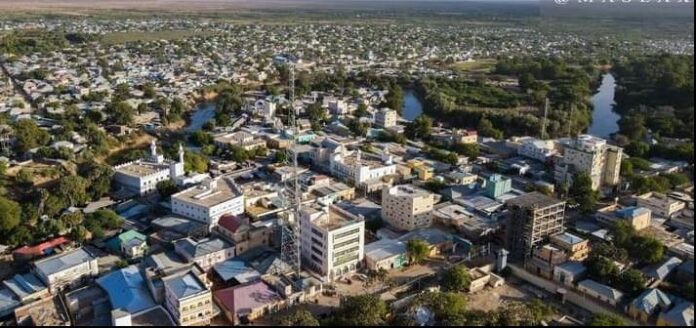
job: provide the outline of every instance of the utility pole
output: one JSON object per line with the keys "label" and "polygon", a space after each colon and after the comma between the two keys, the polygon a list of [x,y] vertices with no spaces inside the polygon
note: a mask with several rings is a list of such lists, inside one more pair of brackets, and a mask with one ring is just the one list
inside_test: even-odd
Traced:
{"label": "utility pole", "polygon": [[540,136],[542,140],[546,140],[547,138],[546,134],[548,109],[549,109],[549,102],[548,98],[545,98],[544,110],[544,114],[542,124],[542,128]]}

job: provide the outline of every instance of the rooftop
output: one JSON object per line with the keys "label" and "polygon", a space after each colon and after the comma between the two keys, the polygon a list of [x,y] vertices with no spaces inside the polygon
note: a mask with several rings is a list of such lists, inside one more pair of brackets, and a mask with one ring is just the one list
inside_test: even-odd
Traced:
{"label": "rooftop", "polygon": [[508,200],[507,204],[511,206],[516,206],[526,208],[544,208],[553,206],[561,204],[564,204],[564,202],[555,198],[551,197],[535,191],[535,192],[528,193],[512,199]]}
{"label": "rooftop", "polygon": [[660,308],[664,309],[669,307],[673,303],[669,296],[660,290],[655,288],[651,288],[646,290],[642,293],[631,302],[632,307],[650,315],[653,314],[656,309]]}
{"label": "rooftop", "polygon": [[686,327],[690,326],[694,327],[694,304],[689,302],[683,302],[676,305],[670,310],[664,313],[660,316],[662,320],[664,320],[670,323],[674,326],[682,326]]}
{"label": "rooftop", "polygon": [[38,277],[31,273],[26,274],[16,274],[12,277],[4,281],[3,280],[3,284],[10,290],[22,299],[33,294],[41,291],[47,288],[41,281]]}
{"label": "rooftop", "polygon": [[409,197],[413,198],[420,197],[427,197],[433,195],[430,192],[412,185],[399,185],[393,187],[389,189],[389,194],[394,196],[401,197]]}
{"label": "rooftop", "polygon": [[132,315],[131,322],[133,326],[176,326],[175,322],[174,322],[169,314],[163,307],[158,305],[149,309],[147,309],[136,314]]}
{"label": "rooftop", "polygon": [[139,160],[134,162],[123,165],[115,169],[115,171],[128,176],[137,177],[143,177],[151,175],[164,170],[169,170],[168,164],[161,164]]}
{"label": "rooftop", "polygon": [[139,269],[135,264],[130,266],[110,273],[97,279],[96,283],[108,293],[111,304],[114,309],[120,309],[132,314],[139,312],[152,307],[156,305],[151,296],[148,288]]}
{"label": "rooftop", "polygon": [[373,259],[377,261],[389,258],[406,253],[406,244],[402,241],[387,239],[382,239],[375,242],[365,245],[365,251],[364,249],[365,256]]}
{"label": "rooftop", "polygon": [[166,289],[174,295],[177,299],[184,299],[208,291],[208,289],[200,280],[200,279],[190,271],[183,274],[165,277],[162,280]]}
{"label": "rooftop", "polygon": [[250,313],[254,310],[263,307],[282,301],[282,297],[273,290],[272,288],[262,281],[250,283],[216,291],[214,295],[222,307],[238,316],[242,316]]}
{"label": "rooftop", "polygon": [[80,248],[57,255],[35,262],[35,267],[40,271],[47,276],[73,267],[96,259],[94,256],[82,248]]}
{"label": "rooftop", "polygon": [[552,237],[552,238],[560,241],[567,244],[571,245],[575,245],[586,241],[586,239],[580,237],[567,232],[566,232],[559,234]]}
{"label": "rooftop", "polygon": [[231,178],[221,178],[214,180],[201,183],[201,184],[172,195],[172,200],[176,199],[177,200],[196,204],[201,206],[210,207],[217,205],[243,195],[243,194]]}
{"label": "rooftop", "polygon": [[358,217],[334,205],[331,205],[327,207],[316,206],[312,207],[303,207],[302,211],[313,218],[312,222],[319,227],[326,229],[328,232],[342,227],[348,225],[356,223],[360,221]]}
{"label": "rooftop", "polygon": [[244,261],[238,260],[228,260],[221,263],[214,265],[214,269],[222,279],[226,282],[232,279],[234,279],[241,284],[260,279],[261,276],[259,272],[247,265]]}
{"label": "rooftop", "polygon": [[578,285],[586,288],[592,290],[601,295],[605,298],[615,301],[619,301],[623,297],[623,293],[613,288],[590,279],[582,280]]}
{"label": "rooftop", "polygon": [[233,248],[233,245],[219,238],[210,239],[210,238],[203,239],[199,241],[195,241],[190,238],[185,238],[173,242],[177,252],[183,253],[191,258],[194,258],[203,256],[226,249]]}
{"label": "rooftop", "polygon": [[645,275],[649,277],[654,279],[663,280],[674,270],[681,265],[682,262],[683,261],[676,257],[672,257],[659,264],[648,267],[645,271]]}

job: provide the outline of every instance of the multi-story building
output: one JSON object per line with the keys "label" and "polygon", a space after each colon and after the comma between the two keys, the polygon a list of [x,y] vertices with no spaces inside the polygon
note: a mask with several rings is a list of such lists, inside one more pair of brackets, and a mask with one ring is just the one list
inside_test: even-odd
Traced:
{"label": "multi-story building", "polygon": [[231,214],[236,215],[243,214],[245,209],[244,195],[232,178],[221,178],[209,179],[197,186],[192,187],[175,194],[171,196],[172,212],[174,213],[206,224],[211,228],[217,225],[219,218],[225,214]]}
{"label": "multi-story building", "polygon": [[98,269],[97,258],[84,249],[80,248],[34,262],[34,272],[49,289],[51,293],[57,292],[67,286],[71,286],[75,283],[86,277],[93,277],[98,275]]}
{"label": "multi-story building", "polygon": [[595,213],[595,217],[599,223],[601,223],[607,226],[613,226],[616,221],[625,221],[631,224],[632,227],[637,231],[643,230],[651,225],[651,216],[652,211],[648,208],[631,206],[622,208],[617,205],[610,205],[600,209]]}
{"label": "multi-story building", "polygon": [[217,146],[221,147],[230,146],[237,146],[242,148],[248,151],[261,147],[266,147],[266,141],[256,138],[250,133],[242,131],[237,132],[219,134],[214,137],[214,142]]}
{"label": "multi-story building", "polygon": [[425,228],[430,226],[432,222],[432,218],[433,206],[435,201],[434,194],[422,189],[409,185],[400,185],[389,188],[385,187],[382,192],[382,219],[395,228],[409,231],[420,228]]}
{"label": "multi-story building", "polygon": [[568,256],[568,260],[572,261],[576,261],[580,262],[585,260],[589,255],[590,248],[588,240],[577,236],[567,232],[552,236],[551,241],[552,243],[560,248],[565,251]]}
{"label": "multi-story building", "polygon": [[219,238],[209,239],[207,238],[199,241],[195,241],[190,238],[184,238],[174,242],[175,251],[189,262],[194,262],[205,271],[207,271],[215,265],[235,256],[235,246]]}
{"label": "multi-story building", "polygon": [[213,306],[212,295],[210,290],[206,284],[197,276],[192,271],[172,275],[162,278],[164,289],[165,306],[179,326],[193,326],[208,325],[216,313]]}
{"label": "multi-story building", "polygon": [[182,147],[179,148],[178,161],[165,160],[163,155],[157,153],[157,147],[154,138],[151,144],[149,158],[139,160],[118,165],[114,167],[114,182],[125,189],[143,195],[156,191],[156,187],[159,182],[175,179],[184,175],[184,152]]}
{"label": "multi-story building", "polygon": [[313,207],[306,207],[301,210],[299,218],[300,226],[301,255],[308,268],[320,274],[327,281],[331,281],[343,275],[356,271],[363,260],[364,254],[364,220],[334,205],[323,207],[318,205]]}
{"label": "multi-story building", "polygon": [[597,190],[601,187],[606,186],[611,187],[615,186],[619,183],[621,162],[623,157],[623,149],[615,146],[609,145],[606,140],[589,135],[580,135],[577,138],[561,143],[563,148],[563,159],[556,164],[554,175],[557,183],[566,183],[570,185],[575,174],[582,172],[588,174],[592,182],[592,189]]}
{"label": "multi-story building", "polygon": [[478,134],[476,130],[463,130],[455,129],[452,133],[452,140],[454,144],[472,144],[477,143],[478,139]]}
{"label": "multi-story building", "polygon": [[635,197],[637,206],[646,208],[652,211],[653,215],[663,218],[671,218],[672,216],[686,207],[686,203],[667,196],[664,194],[653,192],[643,194]]}
{"label": "multi-story building", "polygon": [[525,137],[519,141],[519,145],[517,149],[519,155],[537,160],[542,162],[546,162],[548,160],[553,156],[557,154],[557,151],[554,144],[553,140],[541,140],[534,138],[529,137]]}
{"label": "multi-story building", "polygon": [[220,218],[219,223],[216,229],[218,233],[234,243],[235,253],[237,256],[242,254],[248,250],[260,246],[271,246],[272,240],[273,229],[266,225],[260,224],[261,222],[257,222],[254,224],[250,224],[247,219],[243,219],[237,216],[229,215],[225,215]]}
{"label": "multi-story building", "polygon": [[553,279],[554,270],[555,266],[565,262],[568,260],[567,254],[560,248],[548,244],[535,249],[533,255],[525,264],[527,270],[539,276],[549,279]]}
{"label": "multi-story building", "polygon": [[505,223],[506,247],[511,253],[511,257],[519,259],[524,259],[532,255],[533,249],[549,237],[564,232],[564,220],[565,202],[543,194],[538,192],[532,192],[506,201],[507,213]]}
{"label": "multi-story building", "polygon": [[332,175],[340,179],[353,184],[358,187],[365,187],[371,182],[396,173],[396,166],[393,161],[393,157],[386,151],[382,154],[382,158],[379,160],[362,156],[362,152],[358,150],[350,154],[346,150],[344,146],[340,146],[340,150],[332,155],[330,159],[330,170]]}
{"label": "multi-story building", "polygon": [[380,127],[385,128],[389,128],[397,125],[397,120],[398,116],[396,111],[388,108],[383,108],[376,113],[375,114],[375,124]]}
{"label": "multi-story building", "polygon": [[484,195],[490,198],[495,199],[511,191],[512,189],[512,180],[508,177],[497,174],[494,174],[485,180],[485,184]]}

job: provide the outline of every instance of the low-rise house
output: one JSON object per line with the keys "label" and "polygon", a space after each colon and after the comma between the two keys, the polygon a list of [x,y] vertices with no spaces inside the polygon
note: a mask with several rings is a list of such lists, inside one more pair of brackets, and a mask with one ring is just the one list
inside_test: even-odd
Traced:
{"label": "low-rise house", "polygon": [[636,207],[632,206],[623,208],[617,205],[611,205],[600,209],[596,212],[595,217],[599,223],[601,223],[607,226],[613,226],[615,222],[620,221],[628,222],[637,231],[639,231],[649,227],[651,224],[652,213],[650,209],[643,207]]}
{"label": "low-rise house", "polygon": [[365,261],[367,269],[376,271],[382,269],[389,270],[403,267],[408,264],[408,257],[405,243],[397,240],[383,239],[372,243],[365,245]]}
{"label": "low-rise house", "polygon": [[146,236],[134,230],[129,230],[122,233],[108,241],[107,242],[107,246],[113,251],[119,252],[129,258],[138,258],[144,256],[148,249],[147,240]]}
{"label": "low-rise house", "polygon": [[15,261],[28,261],[38,257],[42,257],[47,255],[51,255],[53,251],[57,248],[70,243],[69,239],[61,236],[53,239],[47,240],[39,244],[32,246],[24,246],[14,250],[12,254]]}
{"label": "low-rise house", "polygon": [[70,326],[71,324],[70,318],[59,296],[53,296],[55,297],[46,298],[27,304],[15,309],[14,313],[17,326]]}
{"label": "low-rise house", "polygon": [[213,266],[213,270],[222,281],[226,284],[230,283],[239,284],[243,284],[261,279],[261,273],[260,273],[245,262],[241,260],[231,259],[217,264]]}
{"label": "low-rise house", "polygon": [[660,263],[649,267],[643,270],[646,277],[650,282],[650,284],[659,284],[659,282],[666,280],[668,276],[678,268],[682,264],[682,260],[676,257],[672,257]]}
{"label": "low-rise house", "polygon": [[96,257],[95,257],[83,248],[79,248],[71,251],[60,254],[38,261],[34,262],[34,272],[49,289],[51,293],[53,293],[71,285],[86,277],[93,277],[98,275],[99,271]]}
{"label": "low-rise house", "polygon": [[398,238],[398,240],[407,244],[409,240],[421,240],[429,245],[430,251],[429,256],[434,257],[451,250],[453,246],[453,239],[452,235],[439,229],[433,228],[421,229],[410,232]]}
{"label": "low-rise house", "polygon": [[0,317],[4,317],[14,312],[14,310],[22,305],[21,301],[17,298],[15,294],[6,288],[0,286]]}
{"label": "low-rise house", "polygon": [[647,208],[651,210],[653,215],[662,218],[671,218],[672,216],[686,207],[686,203],[667,196],[664,194],[653,192],[635,196],[637,206]]}
{"label": "low-rise house", "polygon": [[655,315],[661,312],[669,309],[672,305],[672,301],[670,297],[659,289],[651,288],[646,290],[633,300],[628,306],[627,311],[630,317],[641,322],[646,323]]}
{"label": "low-rise house", "polygon": [[553,278],[555,266],[567,261],[568,257],[562,249],[547,244],[535,250],[532,257],[525,262],[525,266],[527,270],[539,276],[549,279]]}
{"label": "low-rise house", "polygon": [[602,284],[590,279],[581,281],[578,285],[578,290],[583,293],[602,302],[615,306],[621,301],[623,297],[623,293],[609,286]]}
{"label": "low-rise house", "polygon": [[665,326],[688,327],[694,327],[694,304],[690,302],[683,302],[675,305],[671,310],[661,313],[658,318],[657,323],[658,326]]}
{"label": "low-rise house", "polygon": [[206,238],[199,241],[195,241],[190,238],[185,238],[174,242],[175,251],[180,255],[190,262],[194,262],[203,270],[207,272],[210,269],[216,264],[222,262],[235,256],[235,246],[219,238],[210,239]]}
{"label": "low-rise house", "polygon": [[264,315],[278,311],[283,302],[282,297],[264,282],[259,281],[251,283],[233,287],[216,291],[214,294],[215,301],[220,307],[225,316],[233,325],[248,324]]}
{"label": "low-rise house", "polygon": [[35,275],[32,273],[27,273],[25,274],[16,274],[12,277],[4,281],[3,280],[3,285],[13,293],[14,293],[19,301],[26,304],[32,301],[46,297],[49,293],[48,289],[44,283]]}
{"label": "low-rise house", "polygon": [[196,275],[191,271],[181,274],[173,275],[162,278],[165,294],[165,306],[179,326],[209,325],[211,319],[216,315],[212,300],[212,295],[210,290],[206,284]]}
{"label": "low-rise house", "polygon": [[272,236],[273,232],[268,226],[262,225],[255,225],[249,224],[248,219],[244,219],[238,216],[230,215],[223,215],[220,219],[216,228],[217,232],[222,236],[234,243],[236,256],[242,254],[248,250],[262,245],[271,246]]}
{"label": "low-rise house", "polygon": [[571,261],[567,261],[569,262],[562,263],[554,267],[553,280],[558,282],[566,286],[572,287],[585,277],[587,270],[585,266],[581,262]]}
{"label": "low-rise house", "polygon": [[130,314],[134,314],[153,307],[156,305],[150,294],[147,286],[139,268],[135,264],[131,266],[118,270],[112,272],[97,279],[96,283],[108,294],[110,303],[113,309],[119,309]]}

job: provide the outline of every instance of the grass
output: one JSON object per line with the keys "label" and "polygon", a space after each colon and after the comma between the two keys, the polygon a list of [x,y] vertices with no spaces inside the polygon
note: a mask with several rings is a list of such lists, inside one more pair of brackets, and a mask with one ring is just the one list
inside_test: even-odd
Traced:
{"label": "grass", "polygon": [[116,44],[137,41],[174,40],[197,36],[209,36],[214,34],[216,32],[199,30],[168,30],[166,31],[140,31],[116,32],[107,34],[102,37],[102,42],[106,44]]}
{"label": "grass", "polygon": [[486,58],[484,59],[477,59],[473,61],[469,61],[459,62],[452,64],[452,67],[456,70],[463,73],[478,72],[488,73],[493,69],[496,63],[496,60],[491,58]]}

